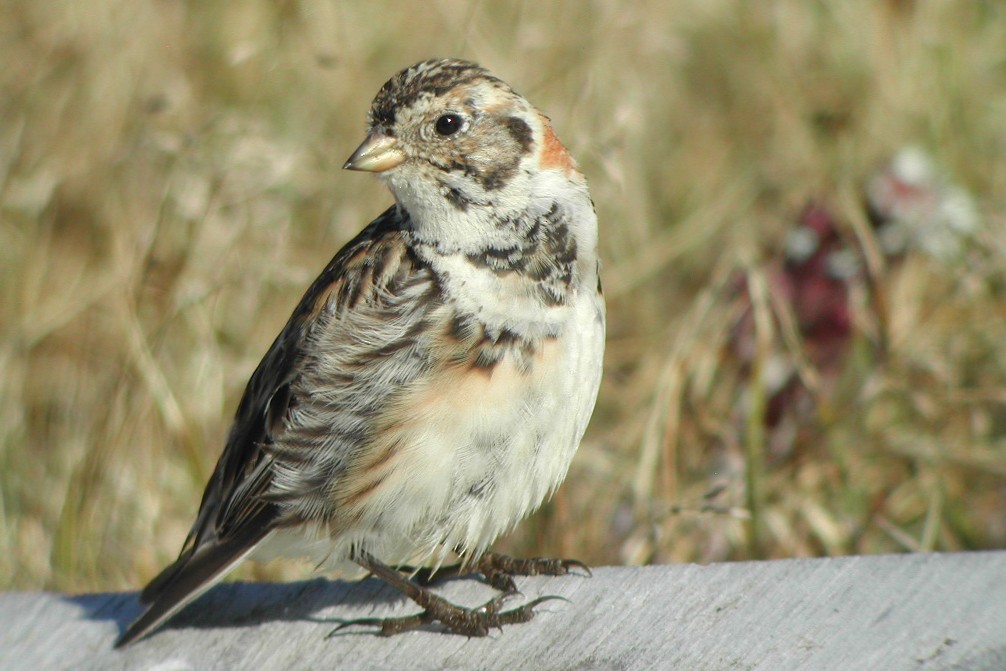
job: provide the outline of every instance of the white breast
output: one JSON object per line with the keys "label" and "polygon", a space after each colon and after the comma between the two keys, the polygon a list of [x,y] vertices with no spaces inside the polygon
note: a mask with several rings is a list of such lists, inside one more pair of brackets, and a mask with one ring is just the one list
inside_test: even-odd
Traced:
{"label": "white breast", "polygon": [[540,343],[529,370],[521,370],[516,359],[507,358],[482,371],[468,366],[440,366],[399,394],[382,419],[379,444],[368,447],[380,456],[364,475],[368,479],[357,509],[341,529],[313,529],[292,544],[287,532],[279,532],[273,545],[285,554],[307,554],[329,565],[348,558],[352,547],[363,547],[388,564],[438,560],[455,548],[475,556],[485,550],[499,536],[535,509],[562,483],[592,413],[601,378],[605,326],[604,303],[597,291],[596,219],[585,187],[557,178],[542,182],[542,202],[562,190],[579,256],[566,305],[545,305],[525,278],[476,266],[462,253],[438,255],[431,263],[451,310],[477,317],[488,333],[508,331],[533,338]]}
{"label": "white breast", "polygon": [[404,445],[367,509],[393,511],[373,519],[373,531],[379,534],[382,524],[389,538],[401,533],[404,541],[401,548],[387,547],[388,553],[403,552],[411,558],[419,547],[428,552],[459,547],[478,554],[499,535],[540,505],[562,481],[589,420],[600,381],[604,336],[603,305],[594,297],[582,296],[570,306],[559,337],[544,341],[528,374],[519,370],[513,360],[504,360],[487,372],[445,368],[396,403],[398,415],[411,421],[395,423],[394,434],[385,437],[391,444]]}

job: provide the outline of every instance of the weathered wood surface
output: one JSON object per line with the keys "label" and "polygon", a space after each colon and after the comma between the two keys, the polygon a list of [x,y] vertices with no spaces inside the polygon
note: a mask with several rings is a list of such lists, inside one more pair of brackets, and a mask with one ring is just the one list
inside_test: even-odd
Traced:
{"label": "weathered wood surface", "polygon": [[[145,669],[164,671],[216,669],[535,669],[829,670],[925,671],[959,669],[1006,670],[1006,551],[962,554],[883,556],[720,564],[595,569],[593,578],[528,578],[517,581],[527,599],[550,593],[569,600],[544,603],[533,622],[508,628],[479,640],[426,630],[386,639],[358,630],[326,639],[335,619],[410,613],[415,609],[373,579],[357,583],[318,580],[292,584],[228,584],[216,588],[154,636],[121,652],[110,648],[119,631],[139,610],[134,593],[71,596],[41,593],[0,594],[0,669],[36,671],[47,669]],[[456,601],[475,605],[490,594],[482,584],[462,579],[439,590]]]}

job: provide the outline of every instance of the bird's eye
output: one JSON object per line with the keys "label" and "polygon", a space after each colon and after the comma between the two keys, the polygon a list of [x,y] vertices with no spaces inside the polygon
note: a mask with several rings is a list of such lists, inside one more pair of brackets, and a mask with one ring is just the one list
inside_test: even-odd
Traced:
{"label": "bird's eye", "polygon": [[464,117],[458,114],[450,113],[440,116],[436,121],[434,127],[436,133],[442,136],[449,136],[455,134],[462,128]]}

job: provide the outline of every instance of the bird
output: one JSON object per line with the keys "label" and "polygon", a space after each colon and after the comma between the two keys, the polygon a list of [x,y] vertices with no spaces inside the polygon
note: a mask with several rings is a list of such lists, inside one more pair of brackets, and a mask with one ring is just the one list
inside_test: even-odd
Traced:
{"label": "bird", "polygon": [[[207,484],[194,523],[177,559],[149,582],[139,596],[145,609],[114,644],[121,649],[153,632],[248,558],[303,557],[326,569],[352,568],[380,578],[424,609],[419,614],[348,622],[380,625],[380,634],[391,635],[437,622],[445,631],[477,637],[506,624],[530,621],[543,597],[507,611],[500,605],[515,592],[513,575],[563,575],[586,566],[574,560],[510,557],[490,551],[491,544],[549,498],[564,479],[593,411],[601,380],[606,318],[599,268],[597,216],[585,177],[543,113],[485,68],[464,59],[440,58],[423,61],[399,71],[380,88],[369,109],[367,135],[343,168],[375,174],[390,189],[395,202],[345,245],[312,284],[250,378],[240,401],[221,456]],[[479,573],[501,593],[481,607],[454,605],[428,588],[440,570],[446,576]]]}

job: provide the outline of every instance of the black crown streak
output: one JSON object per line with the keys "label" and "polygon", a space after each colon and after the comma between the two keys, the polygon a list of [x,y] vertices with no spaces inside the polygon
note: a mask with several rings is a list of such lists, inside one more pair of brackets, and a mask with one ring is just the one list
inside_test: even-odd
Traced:
{"label": "black crown streak", "polygon": [[[469,262],[478,267],[488,269],[501,276],[513,273],[520,273],[537,284],[539,296],[546,305],[553,306],[563,305],[567,303],[577,256],[576,242],[570,231],[565,213],[554,203],[549,211],[530,222],[520,240],[513,245],[501,248],[491,248],[467,256]],[[522,222],[505,221],[500,224],[507,227],[519,227]]]}
{"label": "black crown streak", "polygon": [[437,97],[446,93],[456,86],[468,84],[479,79],[502,83],[477,64],[457,59],[434,59],[419,63],[401,71],[384,84],[373,101],[370,114],[372,125],[394,126],[398,110],[413,105],[423,96]]}

